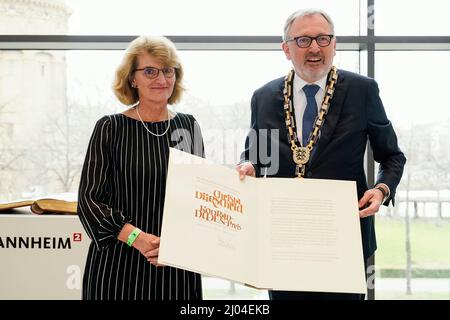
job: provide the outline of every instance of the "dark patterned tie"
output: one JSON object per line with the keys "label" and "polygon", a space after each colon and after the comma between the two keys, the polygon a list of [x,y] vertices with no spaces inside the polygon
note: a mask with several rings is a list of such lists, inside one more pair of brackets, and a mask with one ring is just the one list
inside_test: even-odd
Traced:
{"label": "dark patterned tie", "polygon": [[320,87],[314,84],[312,85],[305,85],[302,90],[304,91],[307,99],[307,102],[302,122],[302,146],[306,146],[308,139],[313,128],[314,121],[317,116],[317,105],[316,101],[315,96]]}

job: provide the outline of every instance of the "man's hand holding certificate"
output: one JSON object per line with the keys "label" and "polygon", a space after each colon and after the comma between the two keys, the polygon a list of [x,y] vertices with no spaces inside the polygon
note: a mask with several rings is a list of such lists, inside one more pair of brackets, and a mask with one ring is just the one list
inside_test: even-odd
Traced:
{"label": "man's hand holding certificate", "polygon": [[240,180],[235,170],[171,148],[158,263],[177,267],[250,285],[255,287],[279,290],[366,293],[366,286],[356,190],[355,182],[347,181],[283,178],[258,179],[251,177]]}

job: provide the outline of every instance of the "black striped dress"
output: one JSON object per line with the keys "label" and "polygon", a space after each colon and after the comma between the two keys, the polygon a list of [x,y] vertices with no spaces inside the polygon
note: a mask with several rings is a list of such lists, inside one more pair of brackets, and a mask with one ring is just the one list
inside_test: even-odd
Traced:
{"label": "black striped dress", "polygon": [[[203,157],[203,143],[199,127],[192,115],[177,113],[170,121],[170,129],[163,137],[156,137],[147,132],[142,123],[122,114],[116,114],[103,117],[97,122],[90,140],[81,176],[78,199],[78,214],[83,225],[92,240],[88,254],[83,279],[82,299],[154,300],[171,299],[194,300],[202,299],[201,276],[198,274],[171,267],[153,267],[139,251],[118,240],[118,235],[124,224],[128,222],[146,232],[160,236],[168,164],[169,146]],[[150,131],[160,135],[166,130],[168,121],[145,123]]]}

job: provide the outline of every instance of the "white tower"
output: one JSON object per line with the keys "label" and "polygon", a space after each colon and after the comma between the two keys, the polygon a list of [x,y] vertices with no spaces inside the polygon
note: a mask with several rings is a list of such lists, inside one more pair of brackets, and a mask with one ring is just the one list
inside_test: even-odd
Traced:
{"label": "white tower", "polygon": [[[57,183],[57,179],[52,172],[60,165],[53,163],[54,152],[64,141],[64,123],[67,117],[66,74],[65,51],[25,50],[1,50],[0,55],[0,181],[0,200],[11,200],[3,198],[19,198],[34,192],[38,196],[47,193],[53,193]],[[64,1],[56,0],[0,0],[0,34],[5,35],[63,35],[67,33],[68,19],[71,13]]]}

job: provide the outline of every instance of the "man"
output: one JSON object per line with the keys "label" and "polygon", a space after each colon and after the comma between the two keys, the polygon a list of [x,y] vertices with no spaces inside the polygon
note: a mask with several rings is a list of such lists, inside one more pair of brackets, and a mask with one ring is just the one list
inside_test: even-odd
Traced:
{"label": "man", "polygon": [[[376,248],[373,215],[378,211],[381,204],[389,205],[390,200],[394,201],[395,190],[401,178],[406,159],[397,144],[397,138],[391,123],[386,116],[379,94],[377,83],[372,79],[343,70],[336,70],[332,65],[336,50],[333,21],[325,12],[314,10],[294,12],[286,21],[282,46],[287,59],[291,61],[294,69],[288,76],[271,81],[254,92],[251,103],[251,131],[246,140],[246,145],[237,169],[242,180],[246,175],[252,176],[299,177],[325,179],[350,180],[356,181],[359,201],[363,250],[365,262],[374,252]],[[363,299],[364,295],[357,294],[269,291],[270,299]],[[368,138],[376,161],[380,163],[376,184],[374,188],[368,189],[364,167],[364,155]]]}

